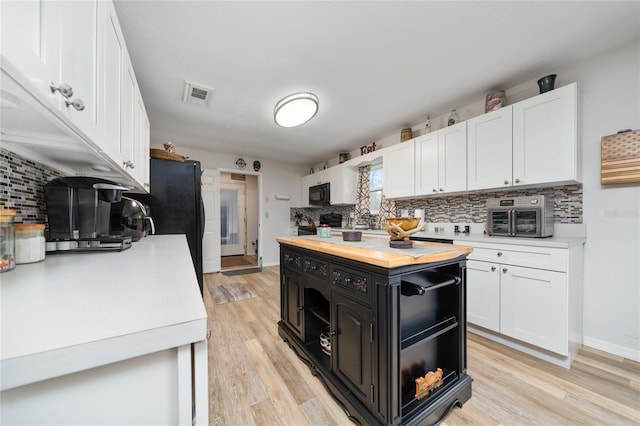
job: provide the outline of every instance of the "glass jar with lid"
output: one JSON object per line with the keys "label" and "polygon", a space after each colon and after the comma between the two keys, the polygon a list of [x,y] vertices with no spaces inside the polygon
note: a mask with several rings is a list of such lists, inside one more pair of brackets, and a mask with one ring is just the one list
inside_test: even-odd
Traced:
{"label": "glass jar with lid", "polygon": [[46,244],[44,234],[45,224],[22,224],[15,224],[15,256],[17,264],[24,264],[38,262],[44,260],[45,256],[45,246]]}
{"label": "glass jar with lid", "polygon": [[4,272],[12,270],[15,268],[15,233],[14,218],[16,214],[16,211],[11,209],[0,209],[0,272]]}

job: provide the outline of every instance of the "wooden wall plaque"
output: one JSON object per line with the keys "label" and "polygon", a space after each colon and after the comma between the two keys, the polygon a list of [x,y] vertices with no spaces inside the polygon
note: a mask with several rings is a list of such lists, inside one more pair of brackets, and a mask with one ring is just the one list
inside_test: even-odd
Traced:
{"label": "wooden wall plaque", "polygon": [[602,137],[601,148],[601,183],[602,185],[640,182],[640,130],[631,131]]}

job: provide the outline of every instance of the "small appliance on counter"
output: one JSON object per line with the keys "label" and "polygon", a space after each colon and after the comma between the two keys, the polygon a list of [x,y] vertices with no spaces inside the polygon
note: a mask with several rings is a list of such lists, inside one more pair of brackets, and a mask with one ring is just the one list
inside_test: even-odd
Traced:
{"label": "small appliance on counter", "polygon": [[491,198],[487,200],[487,226],[488,234],[492,236],[537,237],[549,237],[553,235],[554,226],[553,205],[553,200],[544,195],[504,198]]}
{"label": "small appliance on counter", "polygon": [[142,238],[155,233],[155,228],[153,220],[150,215],[150,208],[141,202],[123,195],[120,201],[112,205],[110,223],[110,233],[114,235],[131,236],[133,242],[137,242]]}
{"label": "small appliance on counter", "polygon": [[47,246],[47,252],[121,251],[130,247],[132,240],[131,236],[114,235],[110,233],[110,220],[112,204],[120,201],[123,193],[127,188],[105,179],[90,177],[62,177],[51,180],[44,186],[45,198],[49,229],[49,236]]}

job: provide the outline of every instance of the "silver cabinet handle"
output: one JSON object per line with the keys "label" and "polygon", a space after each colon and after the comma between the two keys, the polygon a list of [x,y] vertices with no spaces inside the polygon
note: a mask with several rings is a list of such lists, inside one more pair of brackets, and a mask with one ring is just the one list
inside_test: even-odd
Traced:
{"label": "silver cabinet handle", "polygon": [[509,184],[509,181],[505,179],[504,182],[505,185]]}
{"label": "silver cabinet handle", "polygon": [[68,99],[64,101],[67,107],[72,106],[75,110],[79,111],[83,111],[85,109],[85,105],[81,99],[77,99],[70,101]]}
{"label": "silver cabinet handle", "polygon": [[492,266],[491,269],[492,272],[496,271],[496,267],[494,266]]}
{"label": "silver cabinet handle", "polygon": [[504,273],[505,273],[509,270],[507,268],[503,268],[502,271]]}
{"label": "silver cabinet handle", "polygon": [[500,257],[504,254],[502,252],[498,252],[497,255],[499,257]]}
{"label": "silver cabinet handle", "polygon": [[436,192],[438,191],[434,188],[433,187],[432,192],[436,193],[434,192]]}
{"label": "silver cabinet handle", "polygon": [[520,183],[520,179],[515,179],[515,183]]}
{"label": "silver cabinet handle", "polygon": [[445,191],[441,188],[439,188],[439,191],[441,192]]}
{"label": "silver cabinet handle", "polygon": [[[123,162],[123,166],[126,168],[130,168],[133,169],[135,168],[135,164],[130,160]],[[286,255],[285,256],[286,258]]]}
{"label": "silver cabinet handle", "polygon": [[56,87],[54,83],[50,81],[50,89],[52,93],[55,93],[57,90],[64,98],[69,99],[72,95],[73,97],[73,90],[71,86],[67,84],[63,83]]}

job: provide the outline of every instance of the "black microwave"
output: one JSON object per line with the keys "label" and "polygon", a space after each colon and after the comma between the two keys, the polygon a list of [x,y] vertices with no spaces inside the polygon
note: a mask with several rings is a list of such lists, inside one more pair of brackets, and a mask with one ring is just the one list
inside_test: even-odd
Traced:
{"label": "black microwave", "polygon": [[330,183],[321,184],[309,187],[309,205],[316,206],[325,206],[330,205]]}

